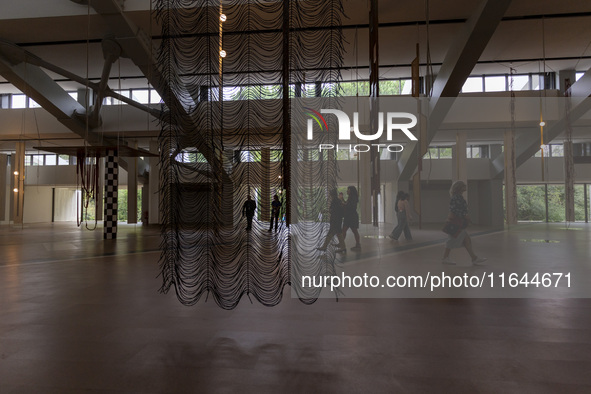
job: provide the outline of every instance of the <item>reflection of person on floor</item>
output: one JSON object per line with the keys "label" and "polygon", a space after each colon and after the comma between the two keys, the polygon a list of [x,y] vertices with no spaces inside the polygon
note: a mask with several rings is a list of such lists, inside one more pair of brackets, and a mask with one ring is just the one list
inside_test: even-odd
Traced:
{"label": "reflection of person on floor", "polygon": [[450,211],[448,220],[457,221],[464,223],[461,230],[457,234],[449,235],[444,252],[442,263],[445,264],[456,264],[449,257],[451,249],[465,247],[471,258],[473,264],[482,264],[488,259],[479,257],[475,254],[473,250],[470,236],[466,232],[466,228],[470,222],[468,214],[468,205],[462,194],[467,190],[466,184],[462,181],[457,181],[452,184],[450,192],[451,197],[449,209]]}
{"label": "reflection of person on floor", "polygon": [[273,225],[273,221],[275,221],[275,231],[277,231],[281,207],[281,203],[279,200],[278,194],[277,196],[275,193],[272,204],[271,218],[270,225],[268,232],[272,231]]}
{"label": "reflection of person on floor", "polygon": [[247,225],[246,230],[251,230],[252,226],[252,223],[256,208],[256,201],[252,200],[250,195],[248,195],[246,200],[243,205],[242,210],[242,217],[246,216],[247,220]]}
{"label": "reflection of person on floor", "polygon": [[330,205],[330,224],[328,233],[322,246],[317,249],[321,251],[325,251],[328,245],[336,234],[339,242],[337,246],[338,250],[336,251],[339,252],[346,251],[346,248],[342,232],[343,212],[343,206],[341,202],[338,197],[336,189],[333,189],[330,193],[331,202]]}
{"label": "reflection of person on floor", "polygon": [[412,217],[410,207],[408,201],[409,194],[403,191],[398,191],[395,204],[395,209],[398,223],[389,236],[391,239],[398,240],[398,239],[403,231],[406,240],[412,240],[412,237],[409,225],[409,222],[412,221]]}
{"label": "reflection of person on floor", "polygon": [[347,189],[348,198],[345,204],[344,209],[343,235],[343,239],[345,239],[347,230],[350,228],[355,236],[356,245],[350,249],[356,251],[361,251],[360,238],[358,230],[359,226],[359,217],[357,211],[357,207],[359,199],[357,189],[353,186],[349,186]]}

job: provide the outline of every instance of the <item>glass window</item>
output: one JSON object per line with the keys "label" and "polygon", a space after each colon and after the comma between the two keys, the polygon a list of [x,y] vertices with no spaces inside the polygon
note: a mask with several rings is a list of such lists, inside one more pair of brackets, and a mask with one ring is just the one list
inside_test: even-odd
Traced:
{"label": "glass window", "polygon": [[392,81],[380,81],[379,83],[380,91],[380,95],[400,95],[401,91],[400,80],[396,80]]}
{"label": "glass window", "polygon": [[132,97],[131,97],[133,100],[142,104],[148,104],[149,102],[149,90],[147,89],[133,89],[131,93],[132,93]]}
{"label": "glass window", "polygon": [[224,101],[233,100],[238,100],[240,96],[240,87],[232,86],[226,86],[224,87],[223,88],[223,99]]}
{"label": "glass window", "polygon": [[542,151],[545,158],[549,157],[550,153],[549,145],[542,145],[540,149],[535,153],[534,157],[541,157],[542,155]]}
{"label": "glass window", "polygon": [[57,164],[56,161],[56,155],[45,155],[45,165],[52,165],[52,166]]}
{"label": "glass window", "polygon": [[270,161],[277,162],[282,161],[283,159],[283,151],[281,150],[271,150],[270,153]]}
{"label": "glass window", "polygon": [[[276,99],[281,98],[281,86],[279,85],[266,85],[262,87],[262,91],[261,94],[263,99]],[[322,91],[323,89],[323,96],[325,93],[325,89],[328,89],[327,84],[323,84]]]}
{"label": "glass window", "polygon": [[[115,92],[126,98],[130,98],[130,93],[129,89],[124,89],[126,90],[115,90]],[[124,105],[125,103],[119,100],[115,99],[113,99],[113,105]]]}
{"label": "glass window", "polygon": [[530,89],[529,80],[529,76],[527,75],[512,75],[514,76],[509,76],[508,81],[509,85],[509,90],[517,91],[524,90],[528,90]]}
{"label": "glass window", "polygon": [[12,98],[11,108],[16,109],[22,108],[26,108],[26,96],[23,94],[14,94],[13,93]]}
{"label": "glass window", "polygon": [[32,165],[35,166],[40,166],[44,165],[44,155],[36,154],[34,155],[32,155]]}
{"label": "glass window", "polygon": [[468,77],[462,88],[462,92],[464,93],[477,92],[482,92],[483,90],[483,78],[481,77]]}
{"label": "glass window", "polygon": [[561,144],[551,144],[550,147],[551,156],[554,157],[564,157],[564,146]]}
{"label": "glass window", "polygon": [[241,162],[260,162],[261,157],[260,155],[260,151],[242,151],[241,150],[240,155]]}
{"label": "glass window", "polygon": [[410,95],[411,93],[412,87],[412,83],[411,79],[402,79],[401,81],[400,79],[401,89],[401,94],[404,95]]}
{"label": "glass window", "polygon": [[565,221],[565,185],[548,185],[548,222],[561,222]]}
{"label": "glass window", "polygon": [[31,166],[32,164],[32,155],[25,155],[25,160],[24,158],[25,164],[25,166]]}
{"label": "glass window", "polygon": [[161,102],[162,101],[161,97],[155,89],[151,89],[150,92],[150,104],[157,104]]}
{"label": "glass window", "polygon": [[395,157],[395,152],[390,152],[386,149],[382,149],[379,154],[380,154],[380,160],[389,160]]}
{"label": "glass window", "polygon": [[344,82],[340,83],[341,96],[354,97],[358,95],[361,96],[369,96],[369,82],[365,81],[357,81],[355,82]]}
{"label": "glass window", "polygon": [[533,74],[531,80],[532,85],[531,90],[541,90],[541,86],[542,88],[544,85],[544,79],[543,75],[539,74]]}
{"label": "glass window", "polygon": [[481,158],[482,156],[482,152],[480,147],[476,146],[472,146],[471,148],[470,146],[471,152],[471,158]]}
{"label": "glass window", "polygon": [[517,185],[517,198],[518,220],[523,221],[544,221],[546,216],[545,189],[544,185]]}
{"label": "glass window", "polygon": [[336,160],[350,160],[350,154],[349,150],[337,150],[336,153]]}
{"label": "glass window", "polygon": [[36,102],[33,99],[29,98],[28,101],[28,107],[31,108],[40,108],[41,106]]}
{"label": "glass window", "polygon": [[0,108],[10,108],[9,100],[11,95],[9,94],[0,94]]}
{"label": "glass window", "polygon": [[439,158],[442,159],[451,159],[452,157],[452,148],[450,147],[440,147],[439,150]]}
{"label": "glass window", "polygon": [[579,184],[574,186],[574,191],[575,217],[575,221],[585,221],[585,205],[587,202],[584,197],[584,188],[590,185],[583,185]]}
{"label": "glass window", "polygon": [[60,165],[69,165],[69,156],[67,155],[58,155],[57,164]]}
{"label": "glass window", "polygon": [[506,91],[506,80],[505,76],[489,76],[484,78],[485,82],[485,91],[488,92]]}

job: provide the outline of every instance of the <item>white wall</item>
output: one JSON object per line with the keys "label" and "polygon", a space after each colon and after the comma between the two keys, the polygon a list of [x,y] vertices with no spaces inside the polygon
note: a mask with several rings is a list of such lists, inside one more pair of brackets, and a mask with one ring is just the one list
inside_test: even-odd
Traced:
{"label": "white wall", "polygon": [[0,221],[0,224],[8,224],[10,217],[10,203],[12,191],[11,188],[11,179],[12,172],[11,168],[7,163],[5,167],[0,169],[5,175],[5,182],[3,183],[0,182],[0,186],[5,197],[3,204],[0,204],[0,209],[4,210],[3,220]]}
{"label": "white wall", "polygon": [[[76,187],[77,182],[76,165],[62,165],[62,166],[55,165],[53,166],[27,166],[26,169],[25,185],[34,185],[39,186],[43,185],[52,186],[65,186]],[[119,185],[127,185],[127,172],[120,167],[119,168]],[[104,179],[99,176],[99,184],[104,186]],[[100,174],[104,174],[103,170]]]}
{"label": "white wall", "polygon": [[52,208],[52,188],[43,186],[25,186],[24,207],[23,223],[44,223],[51,222]]}
{"label": "white wall", "polygon": [[78,194],[76,189],[68,188],[55,188],[55,196],[54,205],[55,209],[54,214],[54,222],[67,221],[76,221],[77,217],[77,198]]}

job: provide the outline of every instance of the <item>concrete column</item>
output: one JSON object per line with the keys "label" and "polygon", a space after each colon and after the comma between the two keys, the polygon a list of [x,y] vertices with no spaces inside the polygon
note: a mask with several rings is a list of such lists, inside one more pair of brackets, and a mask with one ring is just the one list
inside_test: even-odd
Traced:
{"label": "concrete column", "polygon": [[96,211],[96,221],[103,221],[104,205],[104,192],[103,187],[100,183],[105,177],[105,158],[101,157],[97,163],[99,174],[99,185],[98,190],[95,191],[96,195],[95,201]]}
{"label": "concrete column", "polygon": [[[160,182],[159,167],[159,157],[149,157],[150,170],[149,175],[149,208],[148,212],[149,218],[149,224],[160,224],[159,195],[159,186]],[[150,147],[149,145],[150,152],[159,155],[158,141],[150,141]]]}
{"label": "concrete column", "polygon": [[[92,94],[90,89],[83,88],[79,88],[78,90],[77,88],[77,102],[84,107],[86,107],[87,103],[89,107],[93,105],[93,101]],[[87,94],[88,96],[88,104],[87,102]]]}
{"label": "concrete column", "polygon": [[[565,217],[566,221],[571,222],[575,221],[575,211],[574,190],[575,172],[573,155],[572,134],[572,129],[570,121],[567,121],[567,126],[565,131],[564,148],[565,196]],[[576,81],[576,74],[575,70],[561,70],[559,73],[559,90],[565,95],[566,105],[565,111],[570,112],[570,92],[566,90]],[[567,112],[566,117],[571,116]]]}
{"label": "concrete column", "polygon": [[[127,222],[130,224],[134,224],[138,222],[137,213],[137,202],[138,190],[137,167],[137,157],[127,157],[128,167],[128,195],[127,199],[128,209]],[[135,141],[130,144],[132,148],[137,149],[137,141]]]}
{"label": "concrete column", "polygon": [[[454,182],[460,180],[464,182],[467,186],[467,138],[465,132],[458,132],[456,135],[456,144],[452,152],[453,156],[452,179]],[[466,200],[468,200],[469,193],[465,193]]]}
{"label": "concrete column", "polygon": [[456,135],[456,142],[455,149],[453,149],[453,160],[452,177],[453,181],[461,180],[467,183],[467,140],[465,132],[458,132]]}
{"label": "concrete column", "polygon": [[7,194],[7,189],[6,185],[11,182],[7,182],[8,162],[8,156],[4,154],[0,154],[0,222],[5,221],[6,219],[6,211],[5,206],[6,208]]}
{"label": "concrete column", "polygon": [[564,166],[565,178],[565,218],[567,222],[575,222],[575,212],[574,189],[575,174],[573,152],[573,147],[572,140],[564,140],[564,158],[565,162]]}
{"label": "concrete column", "polygon": [[506,130],[504,134],[504,165],[505,169],[504,173],[505,191],[506,220],[508,225],[513,225],[517,224],[518,215],[517,208],[516,174],[515,134],[514,130]]}
{"label": "concrete column", "polygon": [[112,150],[108,150],[105,159],[105,187],[104,214],[104,239],[117,239],[118,209],[118,175],[119,171],[118,160],[118,151],[114,149]]}
{"label": "concrete column", "polygon": [[[222,226],[228,228],[234,228],[234,216],[233,211],[237,208],[241,209],[242,206],[234,207],[234,189],[235,185],[232,183],[224,183],[222,191]],[[222,155],[223,167],[228,174],[232,174],[234,169],[235,163],[234,156],[235,158],[235,151],[229,149],[224,150]]]}
{"label": "concrete column", "polygon": [[261,184],[261,192],[259,212],[260,212],[262,222],[263,221],[270,221],[271,191],[271,175],[270,148],[261,148],[261,167],[262,171]]}
{"label": "concrete column", "polygon": [[14,186],[13,193],[12,216],[14,224],[22,224],[24,215],[23,208],[24,210],[24,190],[25,168],[24,160],[25,154],[25,142],[16,142],[16,151],[13,162],[13,168]]}
{"label": "concrete column", "polygon": [[372,194],[371,181],[372,167],[371,158],[368,153],[359,153],[359,173],[357,174],[359,181],[360,188],[359,192],[360,206],[360,222],[363,224],[373,224],[372,209]]}

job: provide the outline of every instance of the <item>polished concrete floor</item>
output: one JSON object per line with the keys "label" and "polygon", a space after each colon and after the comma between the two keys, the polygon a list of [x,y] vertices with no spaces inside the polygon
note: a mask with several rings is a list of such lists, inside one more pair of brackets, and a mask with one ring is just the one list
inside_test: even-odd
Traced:
{"label": "polished concrete floor", "polygon": [[[43,224],[20,227],[0,226],[0,393],[479,393],[591,393],[591,301],[562,287],[550,298],[534,298],[535,292],[519,298],[483,298],[476,292],[453,298],[359,298],[327,296],[308,306],[291,297],[288,288],[281,304],[271,309],[245,299],[232,311],[221,310],[211,301],[188,307],[180,305],[173,294],[159,294],[158,229],[123,224],[117,241],[103,241],[100,229],[94,232],[77,228],[75,224]],[[476,253],[489,258],[486,267],[470,267],[465,251],[455,250],[451,254],[460,264],[447,272],[462,273],[498,272],[515,267],[552,272],[573,271],[572,281],[584,288],[591,279],[584,276],[591,260],[591,229],[589,224],[523,224],[507,230],[472,229]],[[443,239],[437,228],[413,230],[414,241],[396,243],[384,237],[391,231],[391,227],[363,229],[363,251],[340,256],[336,266],[359,272],[376,266],[387,273],[413,265],[440,269]],[[350,233],[347,243],[354,244]]]}

